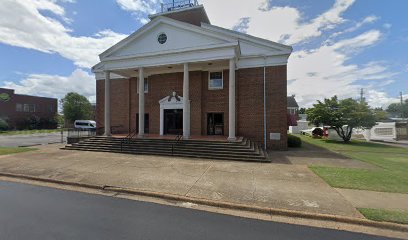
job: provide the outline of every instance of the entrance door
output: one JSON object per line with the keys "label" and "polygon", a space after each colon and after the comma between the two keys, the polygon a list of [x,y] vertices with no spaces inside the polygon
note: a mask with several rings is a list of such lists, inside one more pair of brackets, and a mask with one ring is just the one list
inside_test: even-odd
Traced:
{"label": "entrance door", "polygon": [[210,135],[224,135],[224,114],[222,113],[208,113],[207,116],[207,134]]}
{"label": "entrance door", "polygon": [[165,109],[164,112],[164,134],[167,134],[178,135],[183,133],[183,110],[181,109]]}

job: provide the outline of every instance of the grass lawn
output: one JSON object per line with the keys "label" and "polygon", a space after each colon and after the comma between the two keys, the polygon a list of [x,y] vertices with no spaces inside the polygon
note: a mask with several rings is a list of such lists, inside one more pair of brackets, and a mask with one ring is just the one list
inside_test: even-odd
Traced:
{"label": "grass lawn", "polygon": [[16,130],[4,131],[0,131],[0,136],[7,135],[14,135],[27,134],[44,133],[50,133],[62,131],[59,129],[42,129],[40,130]]}
{"label": "grass lawn", "polygon": [[334,187],[389,192],[408,193],[408,148],[396,147],[385,145],[361,141],[353,141],[349,143],[345,143],[321,139],[315,139],[305,136],[301,136],[302,141],[316,145],[341,154],[354,159],[370,163],[379,167],[378,170],[355,169],[349,168],[310,166],[310,169],[322,178],[330,185]]}
{"label": "grass lawn", "polygon": [[358,208],[359,211],[368,219],[376,221],[382,221],[398,223],[404,224],[408,224],[408,212],[404,211],[394,211],[379,209],[362,208]]}
{"label": "grass lawn", "polygon": [[0,147],[0,155],[4,155],[9,154],[18,153],[30,151],[37,150],[36,148],[17,147]]}

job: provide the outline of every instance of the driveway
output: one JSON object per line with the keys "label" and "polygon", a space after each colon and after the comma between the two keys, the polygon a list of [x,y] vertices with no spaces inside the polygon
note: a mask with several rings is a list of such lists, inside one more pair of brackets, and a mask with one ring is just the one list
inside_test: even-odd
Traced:
{"label": "driveway", "polygon": [[[0,135],[0,146],[3,147],[11,147],[30,146],[47,144],[54,143],[61,143],[61,132],[55,132],[53,133],[42,133],[30,134],[24,135],[26,134],[10,135]],[[65,142],[66,140],[67,132],[64,132],[63,139]]]}
{"label": "driveway", "polygon": [[297,165],[206,160],[169,157],[128,155],[124,154],[75,151],[71,150],[59,150],[64,145],[54,145],[40,146],[39,150],[35,151],[11,155],[0,156],[0,172],[20,174],[66,181],[97,185],[105,185],[178,195],[211,200],[265,207],[338,215],[353,217],[362,217],[360,213],[338,192],[309,170],[306,165]]}

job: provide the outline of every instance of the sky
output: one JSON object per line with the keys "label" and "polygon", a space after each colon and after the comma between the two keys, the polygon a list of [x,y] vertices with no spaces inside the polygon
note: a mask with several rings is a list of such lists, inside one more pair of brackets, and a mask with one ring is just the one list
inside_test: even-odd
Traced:
{"label": "sky", "polygon": [[[408,25],[408,0],[237,0],[198,0],[204,6],[212,24],[292,46],[293,52],[288,61],[288,95],[294,94],[301,107],[309,107],[318,100],[336,95],[342,98],[358,98],[362,87],[367,102],[373,107],[386,107],[391,103],[399,101],[399,95],[402,91],[404,99],[408,99]],[[17,93],[62,98],[67,92],[75,91],[86,96],[91,102],[95,102],[95,77],[89,69],[98,62],[98,55],[148,22],[147,16],[160,10],[160,0],[0,0],[0,87],[13,88]]]}

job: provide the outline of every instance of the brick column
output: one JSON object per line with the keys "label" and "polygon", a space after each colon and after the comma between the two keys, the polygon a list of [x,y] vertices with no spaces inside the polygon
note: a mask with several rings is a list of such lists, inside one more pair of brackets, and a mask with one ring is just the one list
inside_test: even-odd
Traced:
{"label": "brick column", "polygon": [[229,63],[229,133],[228,140],[232,140],[230,141],[236,140],[236,105],[235,101],[236,97],[235,74],[235,60],[230,58]]}
{"label": "brick column", "polygon": [[105,103],[104,104],[105,109],[104,110],[104,125],[105,131],[104,135],[107,136],[111,136],[111,129],[110,108],[110,73],[109,71],[105,71],[105,92],[104,99]]}
{"label": "brick column", "polygon": [[144,127],[145,129],[144,122],[144,117],[145,113],[144,104],[144,70],[141,66],[141,68],[139,68],[139,84],[138,82],[139,88],[139,130],[138,137],[141,137],[141,139],[144,135]]}
{"label": "brick column", "polygon": [[189,90],[189,68],[188,63],[184,63],[184,67],[183,86],[183,138],[188,139],[190,136],[190,109]]}

